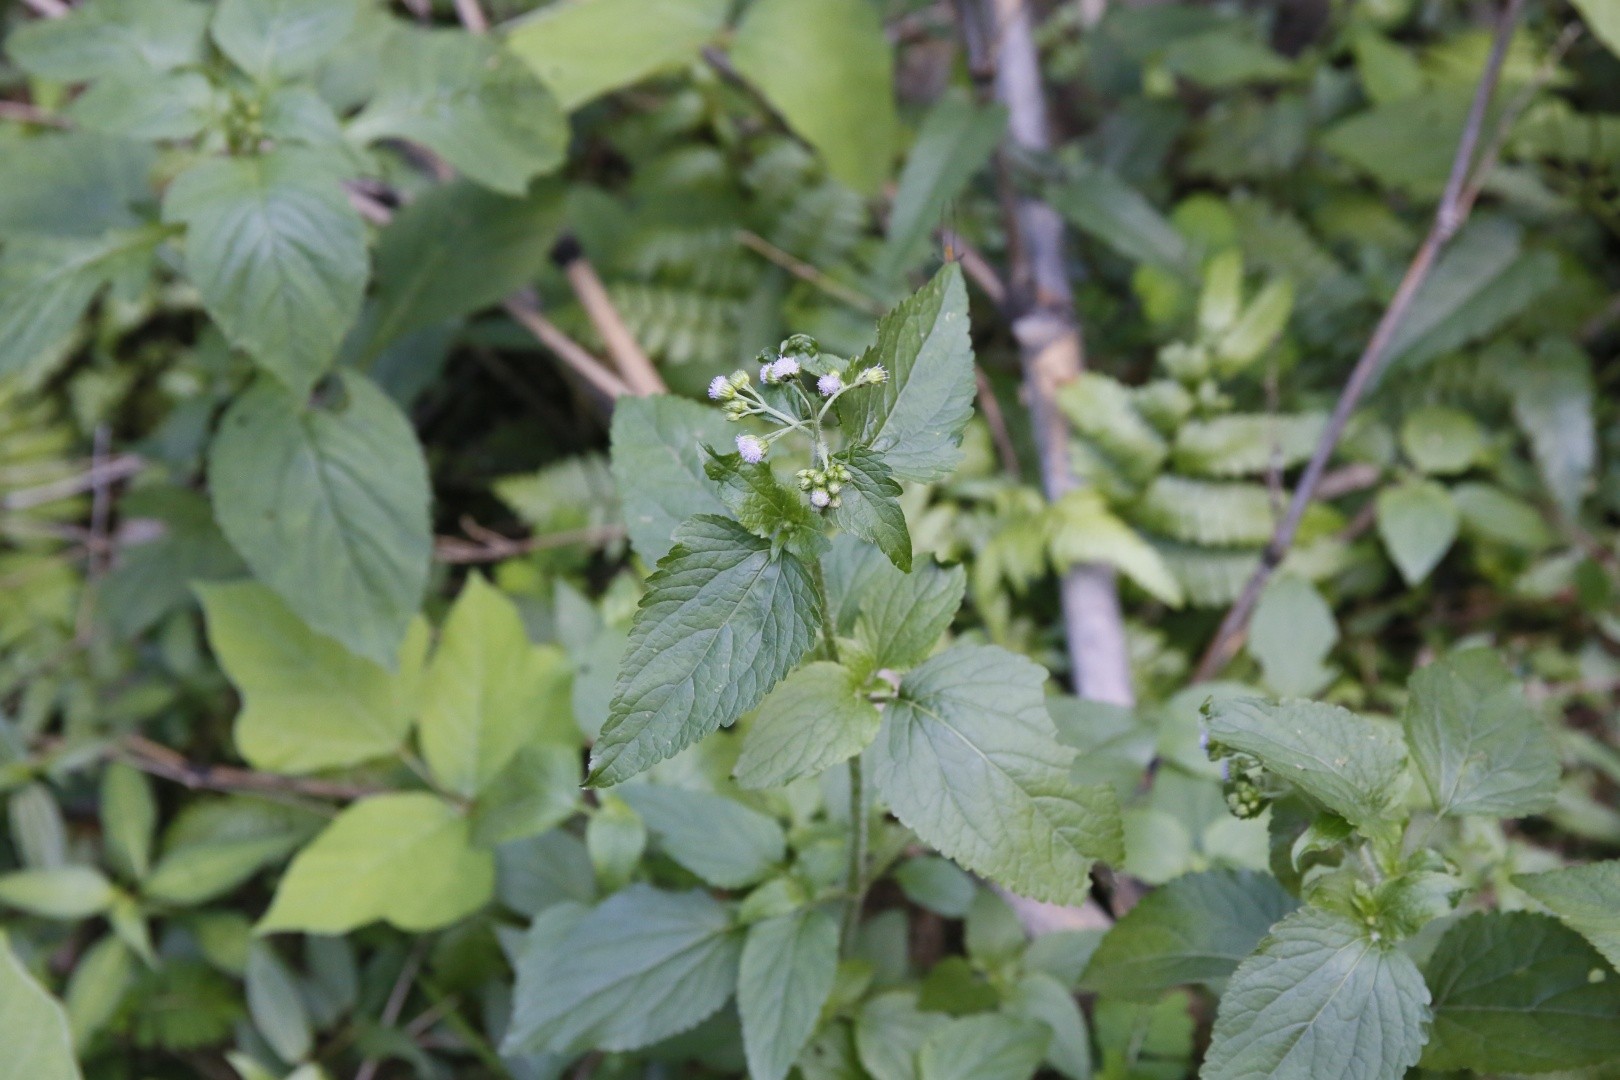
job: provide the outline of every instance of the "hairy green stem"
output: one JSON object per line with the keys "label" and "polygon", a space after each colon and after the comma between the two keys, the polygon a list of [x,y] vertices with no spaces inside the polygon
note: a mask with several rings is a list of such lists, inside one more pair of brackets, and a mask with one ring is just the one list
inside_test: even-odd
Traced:
{"label": "hairy green stem", "polygon": [[[850,829],[847,886],[848,895],[842,925],[841,939],[846,952],[852,945],[867,889],[868,808],[860,755],[856,754],[848,760]],[[818,557],[809,563],[821,618],[824,657],[836,662],[838,658],[835,626],[821,561]]]}

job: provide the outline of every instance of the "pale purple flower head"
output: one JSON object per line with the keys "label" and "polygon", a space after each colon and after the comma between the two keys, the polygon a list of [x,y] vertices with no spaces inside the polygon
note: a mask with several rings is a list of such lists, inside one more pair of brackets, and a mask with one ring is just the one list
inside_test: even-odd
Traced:
{"label": "pale purple flower head", "polygon": [[809,498],[810,503],[817,509],[823,509],[827,507],[831,500],[831,496],[827,490],[818,488],[811,492]]}
{"label": "pale purple flower head", "polygon": [[722,375],[717,375],[711,381],[708,388],[708,396],[714,400],[724,400],[734,394],[734,389],[729,379]]}
{"label": "pale purple flower head", "polygon": [[842,390],[844,385],[841,375],[835,371],[822,376],[817,381],[818,392],[825,397],[830,397]]}
{"label": "pale purple flower head", "polygon": [[791,357],[779,357],[771,366],[772,373],[776,381],[784,381],[798,375],[801,369],[798,361]]}
{"label": "pale purple flower head", "polygon": [[751,435],[744,434],[737,436],[735,441],[739,455],[746,462],[751,464],[760,462],[764,459],[766,452],[766,447],[759,439]]}

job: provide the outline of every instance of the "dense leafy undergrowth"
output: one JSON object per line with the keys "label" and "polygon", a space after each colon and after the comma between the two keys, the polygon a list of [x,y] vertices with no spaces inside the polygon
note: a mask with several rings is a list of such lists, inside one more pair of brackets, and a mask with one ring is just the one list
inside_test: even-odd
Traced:
{"label": "dense leafy undergrowth", "polygon": [[[1613,1075],[1620,1066],[1620,303],[1620,7],[1611,0],[1512,4],[1498,79],[1492,5],[1410,0],[1359,3],[925,3],[920,0],[412,0],[26,0],[0,13],[0,878],[0,1078],[726,1077],[879,1080]],[[1483,123],[1478,200],[1423,282],[1341,438],[1329,411],[1429,227],[1480,82],[1498,85]],[[1061,214],[1088,370],[1056,381],[1019,374],[1031,297],[1029,235],[1042,204]],[[1194,674],[1319,446],[1328,470],[1218,679]],[[1074,661],[1119,624],[1105,607],[1063,614],[1057,584],[1076,567],[1119,595],[1135,703],[1087,698]],[[1027,100],[995,80],[1024,62],[1019,15],[1032,14],[1054,150],[1029,149]],[[988,60],[961,31],[992,15]]]}

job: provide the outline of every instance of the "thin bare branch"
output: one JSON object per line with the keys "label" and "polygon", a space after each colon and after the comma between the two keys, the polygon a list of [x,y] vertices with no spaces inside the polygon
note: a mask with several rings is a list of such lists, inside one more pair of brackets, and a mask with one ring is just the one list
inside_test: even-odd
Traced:
{"label": "thin bare branch", "polygon": [[983,369],[975,367],[976,399],[979,410],[988,427],[1003,470],[1018,483],[1022,481],[1022,470],[1005,416]]}
{"label": "thin bare branch", "polygon": [[553,249],[553,259],[563,270],[577,299],[596,330],[630,392],[638,396],[667,393],[667,387],[648,356],[634,336],[578,242],[572,236],[565,236]]}
{"label": "thin bare branch", "polygon": [[623,526],[605,525],[535,535],[525,538],[509,538],[477,525],[465,517],[461,523],[472,539],[447,536],[435,537],[435,559],[446,564],[477,564],[497,562],[541,550],[547,550],[581,544],[599,546],[622,539],[625,535]]}
{"label": "thin bare branch", "polygon": [[23,123],[64,129],[72,126],[71,122],[64,117],[45,111],[30,103],[5,100],[0,100],[0,119]]}
{"label": "thin bare branch", "polygon": [[24,5],[41,17],[50,18],[59,18],[70,14],[72,9],[64,0],[23,0]]}
{"label": "thin bare branch", "polygon": [[1353,412],[1380,369],[1391,345],[1443,249],[1465,222],[1504,139],[1495,138],[1476,168],[1474,164],[1486,117],[1498,83],[1509,42],[1514,33],[1524,0],[1508,0],[1499,18],[1489,56],[1475,92],[1434,221],[1347,380],[1328,423],[1295,488],[1286,516],[1279,522],[1254,571],[1199,662],[1193,681],[1205,681],[1217,675],[1235,654],[1265,586],[1289,550],[1306,511],[1316,495],[1327,464],[1343,434]]}
{"label": "thin bare branch", "polygon": [[490,25],[489,21],[478,0],[454,0],[454,4],[457,15],[463,26],[470,32],[476,35],[482,35],[488,32]]}
{"label": "thin bare branch", "polygon": [[541,313],[537,299],[531,290],[524,290],[506,299],[504,307],[510,316],[521,325],[596,392],[609,401],[632,393],[625,382],[601,361],[554,324]]}
{"label": "thin bare branch", "polygon": [[756,233],[740,228],[735,234],[738,242],[775,265],[838,300],[867,314],[881,315],[884,309],[882,304],[832,277],[817,267],[796,257],[780,248]]}
{"label": "thin bare branch", "polygon": [[169,780],[191,789],[200,789],[231,793],[253,793],[273,795],[292,795],[325,800],[353,801],[387,790],[371,786],[257,772],[229,766],[194,763],[176,751],[139,735],[128,735],[109,747],[107,755],[150,775]]}
{"label": "thin bare branch", "polygon": [[22,511],[78,495],[88,491],[98,491],[106,486],[131,477],[145,467],[145,460],[138,455],[127,453],[109,457],[95,458],[84,472],[50,483],[9,492],[0,498],[0,511]]}

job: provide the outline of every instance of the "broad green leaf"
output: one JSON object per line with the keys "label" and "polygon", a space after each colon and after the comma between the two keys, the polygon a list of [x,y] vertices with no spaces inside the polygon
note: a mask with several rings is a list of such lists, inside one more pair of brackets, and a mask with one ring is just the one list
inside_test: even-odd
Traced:
{"label": "broad green leaf", "polygon": [[1200,33],[1178,38],[1165,51],[1162,62],[1171,72],[1209,88],[1229,88],[1252,82],[1272,82],[1287,79],[1295,69],[1294,65],[1255,37],[1250,21],[1229,20],[1222,26]]}
{"label": "broad green leaf", "polygon": [[1485,433],[1469,413],[1451,407],[1431,405],[1416,409],[1407,414],[1400,431],[1401,446],[1406,455],[1421,472],[1436,475],[1448,475],[1465,471],[1474,463],[1485,449]]}
{"label": "broad green leaf", "polygon": [[1543,551],[1557,543],[1557,536],[1549,525],[1545,511],[1531,503],[1492,484],[1477,482],[1464,482],[1451,489],[1452,500],[1459,512],[1461,527],[1473,536],[1533,553]]}
{"label": "broad green leaf", "polygon": [[1546,906],[1565,923],[1584,936],[1616,967],[1620,969],[1620,906],[1615,901],[1620,895],[1620,859],[1540,873],[1514,876],[1513,883]]}
{"label": "broad green leaf", "polygon": [[1358,827],[1376,826],[1398,811],[1406,786],[1406,750],[1397,731],[1334,705],[1298,700],[1274,704],[1252,698],[1221,698],[1212,699],[1206,707],[1210,744],[1251,754],[1274,774]]}
{"label": "broad green leaf", "polygon": [[1216,870],[1182,876],[1148,894],[1106,933],[1084,972],[1083,986],[1125,1000],[1153,1003],[1172,987],[1192,983],[1220,985],[1255,948],[1275,923],[1299,905],[1270,875],[1244,870]]}
{"label": "broad green leaf", "polygon": [[300,845],[298,835],[266,835],[239,839],[226,839],[181,845],[165,853],[142,884],[142,895],[147,899],[162,904],[186,907],[201,904],[230,892],[267,865],[284,858]]}
{"label": "broad green leaf", "polygon": [[1513,395],[1513,416],[1529,440],[1534,457],[1549,492],[1566,513],[1574,514],[1586,492],[1598,456],[1593,412],[1594,394],[1591,360],[1587,353],[1568,339],[1554,338],[1543,342],[1528,365],[1509,367],[1506,380]]}
{"label": "broad green leaf", "polygon": [[1571,0],[1574,6],[1594,35],[1615,55],[1620,56],[1620,5],[1613,0]]}
{"label": "broad green leaf", "polygon": [[924,262],[931,249],[930,238],[946,209],[987,162],[999,142],[1006,122],[1006,110],[997,104],[977,105],[964,93],[948,92],[931,108],[920,127],[901,174],[889,216],[886,241],[873,273],[882,278],[896,278]]}
{"label": "broad green leaf", "polygon": [[256,1028],[281,1060],[293,1062],[302,1060],[310,1051],[313,1041],[310,1018],[301,998],[299,983],[283,962],[265,942],[256,941],[249,944],[244,980],[244,991],[250,1015]]}
{"label": "broad green leaf", "polygon": [[106,284],[132,272],[144,273],[161,236],[151,229],[110,232],[94,238],[30,236],[11,240],[0,254],[0,377],[19,375],[28,383],[44,378],[63,358],[87,308]]}
{"label": "broad green leaf", "polygon": [[568,141],[567,121],[552,95],[514,56],[484,40],[456,30],[430,31],[402,28],[394,33],[385,47],[376,95],[349,127],[349,137],[364,142],[393,137],[422,144],[474,181],[512,196],[522,196],[533,177],[556,168],[563,161]]}
{"label": "broad green leaf", "polygon": [[974,393],[973,355],[968,333],[968,301],[959,265],[952,263],[942,268],[928,284],[879,320],[876,343],[855,360],[845,381],[867,368],[882,364],[889,376],[882,385],[858,387],[839,398],[835,408],[851,440],[880,454],[895,477],[918,481],[938,480],[949,474],[960,457],[961,432],[970,418]]}
{"label": "broad green leaf", "polygon": [[469,576],[443,627],[440,640],[421,683],[419,739],[424,758],[441,785],[468,798],[477,795],[501,772],[523,746],[541,740],[554,725],[542,710],[557,705],[556,697],[547,693],[555,681],[556,653],[531,644],[515,604],[477,573]]}
{"label": "broad green leaf", "polygon": [[562,824],[580,808],[579,785],[582,778],[580,756],[576,747],[565,744],[539,744],[522,747],[480,794],[470,817],[473,841],[480,846],[489,848],[542,833]]}
{"label": "broad green leaf", "polygon": [[878,668],[906,669],[926,659],[956,616],[966,588],[966,572],[959,566],[943,568],[929,560],[908,574],[873,582],[860,598],[860,612],[855,625],[855,635],[870,651],[872,662]]}
{"label": "broad green leaf", "polygon": [[1021,977],[1006,1002],[1006,1009],[1011,1015],[1034,1021],[1045,1026],[1051,1033],[1045,1052],[1045,1063],[1069,1080],[1089,1080],[1092,1074],[1091,1044],[1085,1017],[1075,997],[1066,986],[1044,971],[1029,971]]}
{"label": "broad green leaf", "polygon": [[284,146],[261,156],[208,159],[178,175],[164,198],[164,220],[186,223],[186,272],[202,296],[204,306],[232,342],[299,395],[306,394],[332,362],[340,342],[358,313],[369,269],[364,225],[344,194],[328,155],[305,148]]}
{"label": "broad green leaf", "polygon": [[561,206],[556,188],[542,185],[525,198],[502,196],[467,180],[433,186],[406,206],[380,234],[376,254],[376,303],[363,325],[369,356],[412,332],[470,314],[493,304],[533,279],[544,264],[558,228]]}
{"label": "broad green leaf", "polygon": [[1441,814],[1518,818],[1546,809],[1556,792],[1560,770],[1559,755],[1552,735],[1498,656],[1487,649],[1471,649],[1443,658],[1415,673],[1409,681],[1410,694],[1402,719],[1414,763]]}
{"label": "broad green leaf", "polygon": [[316,632],[332,637],[355,654],[391,667],[422,596],[430,567],[432,538],[428,514],[430,493],[424,456],[407,419],[376,387],[360,376],[349,374],[326,401],[307,408],[296,397],[268,380],[260,379],[226,412],[209,452],[208,473],[216,517],[225,534],[256,575]]}
{"label": "broad green leaf", "polygon": [[134,139],[153,140],[184,140],[197,136],[213,119],[218,103],[214,89],[204,76],[196,72],[138,72],[100,80],[75,99],[67,111],[72,120],[83,129]]}
{"label": "broad green leaf", "polygon": [[131,639],[152,627],[171,612],[194,603],[193,584],[242,577],[247,571],[216,524],[206,496],[179,486],[157,485],[128,492],[120,501],[120,513],[129,519],[151,519],[162,527],[162,534],[150,541],[123,546],[117,565],[101,583],[96,610],[118,634]]}
{"label": "broad green leaf", "polygon": [[1178,471],[1209,477],[1230,477],[1261,474],[1274,466],[1285,470],[1306,461],[1314,449],[1326,424],[1326,416],[1320,412],[1276,415],[1252,414],[1232,414],[1187,422],[1177,429],[1171,458]]}
{"label": "broad green leaf", "polygon": [[257,769],[296,774],[352,765],[394,755],[401,747],[419,705],[420,672],[427,653],[428,633],[422,622],[408,633],[396,658],[398,674],[392,674],[370,660],[353,655],[331,639],[314,633],[268,588],[252,581],[197,586],[206,615],[209,643],[222,668],[240,693],[243,705],[235,721],[234,738],[241,755]]}
{"label": "broad green leaf", "polygon": [[1444,487],[1429,480],[1410,480],[1400,485],[1381,490],[1376,499],[1377,529],[1385,547],[1403,578],[1411,586],[1425,579],[1447,552],[1456,538],[1460,517],[1455,504]]}
{"label": "broad green leaf", "polygon": [[[1469,104],[1469,92],[1450,89],[1423,94],[1356,112],[1325,127],[1315,139],[1325,150],[1386,185],[1427,197],[1438,196],[1447,176]],[[1413,307],[1414,319],[1396,336],[1410,340],[1418,335],[1406,332],[1411,323],[1428,321],[1420,299]],[[1400,351],[1392,347],[1391,357]]]}
{"label": "broad green leaf", "polygon": [[973,878],[947,859],[925,855],[906,860],[895,871],[894,878],[910,901],[937,914],[958,919],[966,916],[978,892],[978,888]]}
{"label": "broad green leaf", "polygon": [[1192,544],[1212,546],[1259,546],[1268,540],[1275,527],[1272,497],[1265,487],[1257,483],[1200,480],[1164,474],[1154,479],[1140,500],[1130,508],[1131,517],[1137,524],[1172,539]]}
{"label": "broad green leaf", "polygon": [[756,883],[769,875],[785,857],[785,835],[776,820],[724,796],[662,785],[626,785],[614,792],[637,813],[664,852],[673,860],[709,884],[720,888],[735,889]]}
{"label": "broad green leaf", "polygon": [[733,995],[743,943],[724,905],[703,892],[670,893],[639,884],[628,887],[588,913],[560,905],[539,917],[517,962],[517,980],[512,1017],[504,1048],[507,1053],[549,1050],[564,1054],[592,1047],[608,1051],[633,1050],[687,1030],[719,1009]]}
{"label": "broad green leaf", "polygon": [[1044,701],[1045,671],[1033,662],[996,647],[963,645],[937,655],[904,677],[898,697],[887,707],[871,757],[876,786],[896,816],[927,843],[967,868],[1032,898],[1059,903],[1082,903],[1089,887],[1088,870],[1094,858],[1118,862],[1123,856],[1119,807],[1112,789],[1104,785],[1070,785],[1067,773],[1075,752],[1059,743]]}
{"label": "broad green leaf", "polygon": [[102,779],[101,794],[101,816],[107,853],[114,865],[123,873],[137,880],[145,877],[149,869],[158,812],[150,781],[141,772],[126,764],[115,762],[107,767]]}
{"label": "broad green leaf", "polygon": [[890,175],[897,126],[893,86],[893,57],[877,8],[865,0],[758,0],[746,10],[732,40],[730,58],[738,73],[755,86],[792,129],[819,152],[833,178],[863,194],[873,194]]}
{"label": "broad green leaf", "polygon": [[613,476],[619,491],[626,526],[635,552],[650,565],[662,560],[672,547],[675,529],[696,514],[723,514],[726,509],[704,468],[707,457],[704,445],[720,446],[730,441],[735,431],[716,409],[673,396],[622,399],[616,403],[611,431]]}
{"label": "broad green leaf", "polygon": [[294,859],[281,881],[268,911],[256,928],[259,933],[291,931],[340,935],[380,919],[406,932],[422,932],[448,925],[484,906],[494,891],[494,857],[470,846],[468,821],[454,807],[434,795],[422,792],[377,795],[349,806]]}
{"label": "broad green leaf", "polygon": [[833,987],[838,964],[839,925],[824,909],[814,908],[761,921],[750,927],[741,955],[737,994],[750,1077],[756,1080],[783,1080],[816,1027],[823,1007]]}
{"label": "broad green leaf", "polygon": [[1245,645],[1247,651],[1260,665],[1268,686],[1281,695],[1306,696],[1316,693],[1332,678],[1333,672],[1322,663],[1341,636],[1330,605],[1307,579],[1286,571],[1273,577],[1266,587],[1255,610]]}
{"label": "broad green leaf", "polygon": [[1104,498],[1095,487],[1088,486],[1065,493],[1051,508],[1052,530],[1049,546],[1054,565],[1063,570],[1080,563],[1100,563],[1116,568],[1156,599],[1173,607],[1179,607],[1184,599],[1181,587],[1157,550],[1110,510]]}
{"label": "broad green leaf", "polygon": [[1406,955],[1390,946],[1368,939],[1363,927],[1341,916],[1307,907],[1278,922],[1257,952],[1237,968],[1223,994],[1201,1076],[1209,1080],[1268,1077],[1278,1080],[1313,1080],[1327,1075],[1352,1080],[1385,1080],[1402,1076],[1420,1057],[1429,1018],[1429,992],[1418,969]]}
{"label": "broad green leaf", "polygon": [[195,0],[99,0],[81,5],[61,19],[40,19],[18,27],[8,38],[5,45],[12,59],[29,74],[63,83],[81,82],[113,75],[168,70],[200,62],[209,13],[208,6]]}
{"label": "broad green leaf", "polygon": [[10,151],[0,155],[0,237],[46,235],[94,238],[110,230],[133,227],[140,222],[131,205],[152,197],[149,175],[157,157],[155,148],[134,141],[81,131],[47,133],[14,143]]}
{"label": "broad green leaf", "polygon": [[1426,977],[1433,999],[1433,1033],[1423,1055],[1424,1067],[1444,1071],[1469,1069],[1487,1073],[1534,1073],[1596,1065],[1620,1057],[1620,979],[1586,941],[1551,917],[1526,912],[1474,914],[1450,928],[1427,963]]}
{"label": "broad green leaf", "polygon": [[114,899],[113,886],[101,872],[91,867],[67,865],[47,868],[19,870],[0,875],[0,906],[9,906],[44,918],[73,921],[89,918],[105,912]]}
{"label": "broad green leaf", "polygon": [[1174,272],[1184,272],[1188,266],[1190,255],[1185,238],[1148,199],[1109,170],[1085,165],[1075,178],[1047,192],[1052,206],[1080,231],[1094,237],[1128,260]]}
{"label": "broad green leaf", "polygon": [[730,7],[729,0],[562,0],[544,7],[507,29],[507,47],[537,73],[565,109],[571,111],[602,94],[627,86],[661,70],[677,68],[697,60],[701,48],[720,30]]}
{"label": "broad green leaf", "polygon": [[847,469],[851,479],[843,484],[831,516],[839,528],[875,545],[901,570],[910,572],[913,558],[912,543],[904,513],[898,502],[902,490],[881,456],[858,444],[834,456],[833,460]]}
{"label": "broad green leaf", "polygon": [[768,694],[755,712],[734,771],[739,783],[748,788],[778,787],[804,776],[812,776],[861,752],[876,736],[881,720],[878,710],[862,695],[862,683],[851,671],[831,661],[818,661],[793,672]]}
{"label": "broad green leaf", "polygon": [[585,843],[598,886],[603,893],[616,891],[628,883],[644,855],[647,844],[647,829],[640,816],[623,800],[611,793],[604,796],[590,816],[585,831]]}
{"label": "broad green leaf", "polygon": [[33,977],[14,954],[4,931],[0,931],[0,1046],[5,1046],[5,1064],[9,1075],[30,1080],[81,1080],[81,1073],[75,1059],[73,1039],[63,1007]]}
{"label": "broad green leaf", "polygon": [[815,642],[820,610],[808,569],[790,552],[773,553],[771,545],[728,519],[705,515],[690,520],[675,533],[675,546],[659,565],[638,608],[607,721],[592,751],[590,785],[615,784],[674,754],[752,709],[798,662]]}
{"label": "broad green leaf", "polygon": [[945,1014],[919,1010],[916,991],[891,991],[874,996],[862,1004],[856,1020],[855,1037],[860,1064],[876,1080],[918,1080],[916,1054],[932,1034],[950,1022]]}
{"label": "broad green leaf", "polygon": [[847,636],[853,632],[864,603],[880,590],[895,588],[905,577],[876,547],[847,534],[836,535],[821,560],[826,580],[831,617],[838,636]]}
{"label": "broad green leaf", "polygon": [[238,67],[260,82],[281,81],[311,70],[342,40],[356,21],[357,0],[221,0],[212,19],[212,36],[217,45]]}
{"label": "broad green leaf", "polygon": [[1041,1022],[992,1013],[953,1020],[931,1033],[924,1042],[917,1055],[919,1080],[1029,1080],[1042,1062],[1050,1036],[1050,1028]]}

